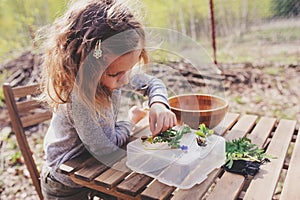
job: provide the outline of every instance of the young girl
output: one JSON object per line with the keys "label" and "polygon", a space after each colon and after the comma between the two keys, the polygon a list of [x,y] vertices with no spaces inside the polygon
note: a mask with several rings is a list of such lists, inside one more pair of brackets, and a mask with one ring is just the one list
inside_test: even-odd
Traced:
{"label": "young girl", "polygon": [[79,155],[86,149],[97,158],[115,152],[118,148],[126,143],[132,128],[142,117],[145,112],[135,107],[129,110],[128,121],[117,121],[118,108],[121,95],[120,88],[125,85],[131,85],[135,89],[141,92],[149,97],[149,123],[152,134],[156,135],[176,125],[176,117],[169,109],[166,88],[160,80],[145,74],[131,74],[134,65],[147,63],[147,53],[145,49],[145,34],[141,25],[126,6],[113,0],[80,0],[74,3],[62,18],[58,19],[48,31],[49,35],[46,41],[46,49],[43,66],[43,77],[44,99],[54,111],[50,126],[44,141],[44,148],[46,155],[46,163],[42,170],[41,183],[44,199],[88,199],[89,190],[74,183],[69,177],[58,172],[58,167],[63,163]]}

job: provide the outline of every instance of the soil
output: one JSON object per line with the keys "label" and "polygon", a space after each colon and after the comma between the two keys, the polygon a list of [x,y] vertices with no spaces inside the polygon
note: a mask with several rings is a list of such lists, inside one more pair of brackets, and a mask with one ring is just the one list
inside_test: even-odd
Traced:
{"label": "soil", "polygon": [[[178,72],[192,84],[194,88],[213,83],[213,80],[217,79],[217,83],[222,85],[221,91],[224,96],[229,102],[230,112],[235,112],[243,114],[254,114],[280,118],[293,119],[300,121],[300,92],[299,88],[300,82],[300,65],[254,65],[249,63],[218,65],[219,69],[223,73],[213,78],[207,78],[208,82],[190,67],[189,63],[175,62],[169,62],[164,64],[170,66]],[[0,109],[0,125],[1,129],[0,136],[0,199],[10,200],[21,199],[25,200],[38,199],[27,170],[24,164],[17,145],[14,134],[12,132],[8,115],[5,106],[5,101]],[[39,72],[39,61],[37,57],[28,52],[17,59],[0,66],[1,74],[5,71],[10,71],[9,76],[5,80],[14,81],[15,85],[19,85],[37,81]],[[46,130],[47,126],[41,125],[26,131],[33,147],[35,157],[39,166],[43,163],[44,156],[42,148],[43,136]],[[153,72],[164,81],[171,91],[178,91],[184,83],[179,83],[177,79],[161,68],[157,67]],[[24,60],[26,60],[28,66],[24,67]],[[25,73],[23,78],[18,77]],[[16,71],[22,69],[21,73]],[[11,78],[13,74],[15,77]],[[218,87],[211,87],[214,89]]]}

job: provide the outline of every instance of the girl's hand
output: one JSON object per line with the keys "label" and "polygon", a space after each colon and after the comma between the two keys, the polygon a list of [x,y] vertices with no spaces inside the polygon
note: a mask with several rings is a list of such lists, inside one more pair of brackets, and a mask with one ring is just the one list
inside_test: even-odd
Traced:
{"label": "girl's hand", "polygon": [[171,111],[162,103],[153,103],[150,108],[149,111],[149,123],[151,132],[154,137],[158,135],[158,134],[171,128],[175,126],[177,121],[175,114]]}
{"label": "girl's hand", "polygon": [[140,120],[146,116],[147,112],[143,109],[136,106],[133,106],[133,107],[129,109],[129,114],[128,112],[129,117],[129,121],[133,124],[137,124]]}

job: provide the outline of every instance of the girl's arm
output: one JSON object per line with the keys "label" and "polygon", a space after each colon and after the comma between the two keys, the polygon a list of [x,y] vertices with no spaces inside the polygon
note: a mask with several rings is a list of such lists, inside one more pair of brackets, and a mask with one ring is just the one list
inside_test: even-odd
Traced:
{"label": "girl's arm", "polygon": [[122,146],[127,140],[133,125],[129,122],[123,121],[119,122],[115,122],[114,117],[112,110],[106,110],[103,116],[95,119],[88,108],[84,104],[79,101],[73,96],[71,110],[72,108],[72,116],[75,128],[80,139],[87,149],[94,157],[98,158],[103,155],[111,153],[119,149],[119,146]]}
{"label": "girl's arm", "polygon": [[155,77],[148,75],[144,73],[139,73],[141,74],[136,74],[132,77],[131,84],[135,90],[139,91],[141,93],[145,96],[149,97],[149,106],[150,108],[152,104],[156,102],[163,103],[169,110],[168,95],[167,90],[163,82]]}
{"label": "girl's arm", "polygon": [[149,114],[149,123],[151,132],[153,136],[155,136],[164,131],[175,126],[177,122],[175,114],[170,110],[168,99],[167,89],[162,81],[154,77],[144,74],[140,74],[133,76],[132,84],[135,88],[137,90],[141,92],[149,97],[149,105],[150,109]]}

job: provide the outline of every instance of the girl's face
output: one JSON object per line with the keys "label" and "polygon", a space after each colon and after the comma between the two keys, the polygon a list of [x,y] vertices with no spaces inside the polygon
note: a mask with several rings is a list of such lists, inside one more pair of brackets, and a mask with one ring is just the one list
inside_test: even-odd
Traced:
{"label": "girl's face", "polygon": [[108,88],[110,90],[118,89],[125,85],[129,83],[129,79],[131,70],[134,66],[140,60],[141,50],[136,50],[118,57],[117,59],[108,57],[107,60],[110,64],[109,65],[103,74],[100,80],[101,84]]}

